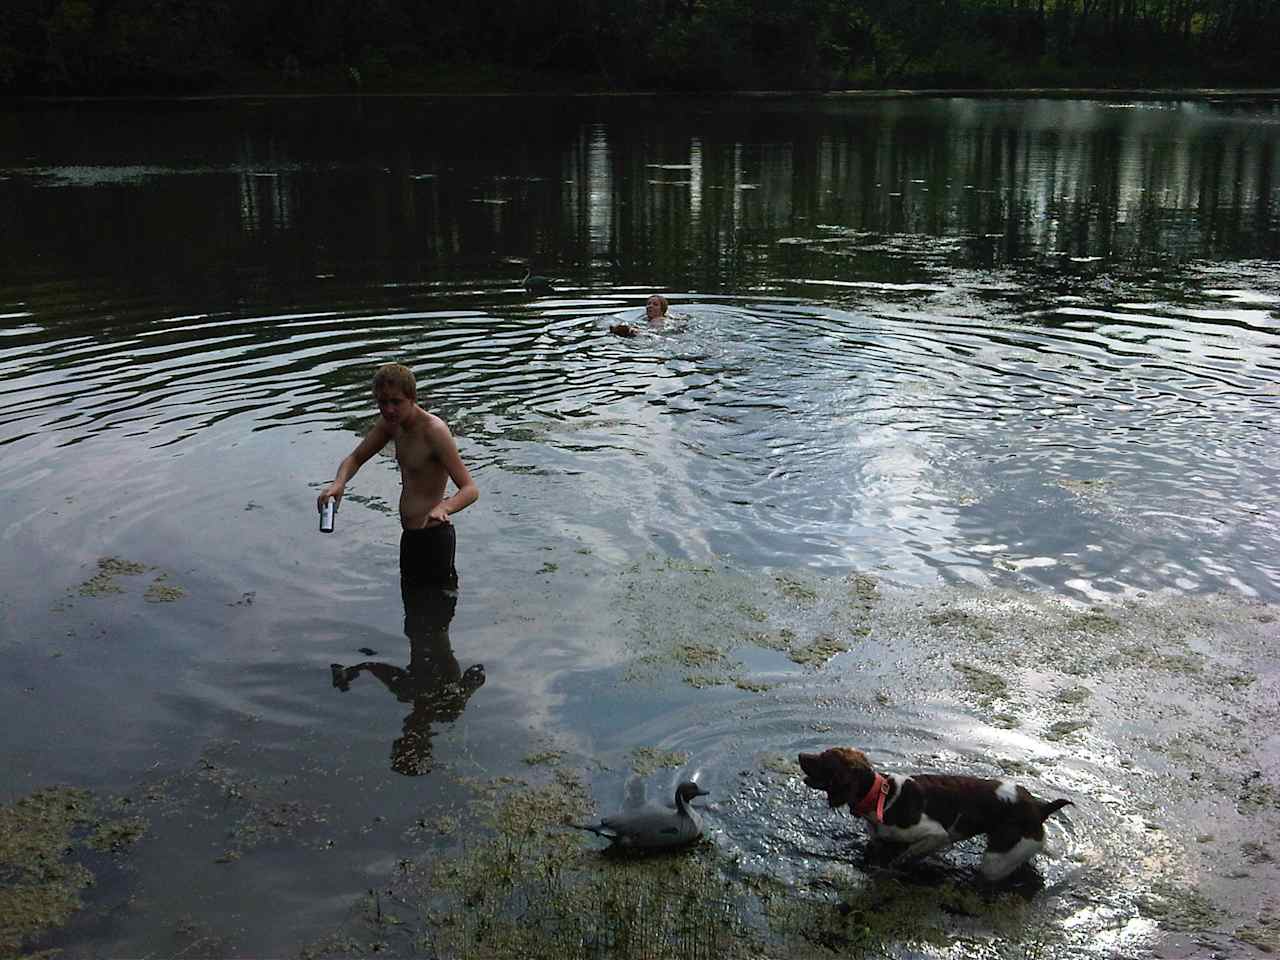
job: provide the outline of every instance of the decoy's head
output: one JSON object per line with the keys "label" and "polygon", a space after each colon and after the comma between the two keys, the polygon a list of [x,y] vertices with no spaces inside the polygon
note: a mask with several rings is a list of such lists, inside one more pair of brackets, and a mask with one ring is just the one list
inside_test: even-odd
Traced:
{"label": "decoy's head", "polygon": [[697,797],[709,795],[709,791],[703,790],[697,783],[690,781],[685,781],[679,785],[676,792],[677,802],[681,804],[687,804]]}

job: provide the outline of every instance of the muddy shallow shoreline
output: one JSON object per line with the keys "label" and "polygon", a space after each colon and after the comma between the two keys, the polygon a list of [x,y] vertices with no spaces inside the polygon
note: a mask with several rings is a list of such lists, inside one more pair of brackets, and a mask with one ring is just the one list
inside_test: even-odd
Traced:
{"label": "muddy shallow shoreline", "polygon": [[[837,951],[854,955],[1012,957],[1259,955],[1276,949],[1280,792],[1275,733],[1280,634],[1275,606],[1224,597],[1151,597],[1094,608],[1029,591],[899,587],[871,573],[830,579],[799,572],[769,574],[652,558],[620,569],[590,605],[612,613],[627,654],[591,682],[626,715],[630,700],[707,727],[708,748],[648,742],[644,728],[594,756],[550,734],[513,769],[485,771],[461,758],[441,763],[417,805],[373,801],[369,817],[328,804],[309,784],[334,775],[314,742],[268,756],[248,736],[209,741],[187,767],[159,771],[126,795],[93,797],[73,787],[43,790],[6,807],[6,918],[0,945],[7,951],[61,950],[64,956],[115,955],[141,938],[160,951],[239,957],[262,952],[244,933],[201,918],[198,894],[180,918],[155,897],[157,852],[210,876],[212,886],[243,883],[261,862],[349,857],[368,841],[395,852],[369,871],[367,885],[309,905],[294,948],[309,957],[376,953],[464,956],[724,956]],[[794,752],[835,744],[859,746],[887,769],[948,771],[1013,778],[1041,794],[1070,797],[1076,804],[1049,823],[1051,850],[1007,887],[984,891],[971,877],[980,851],[966,844],[904,872],[867,863],[863,830],[802,785]],[[612,805],[611,793],[646,783],[653,792],[693,772],[709,787],[707,839],[682,856],[619,861],[562,824]],[[659,598],[667,615],[655,622],[649,614]]]}

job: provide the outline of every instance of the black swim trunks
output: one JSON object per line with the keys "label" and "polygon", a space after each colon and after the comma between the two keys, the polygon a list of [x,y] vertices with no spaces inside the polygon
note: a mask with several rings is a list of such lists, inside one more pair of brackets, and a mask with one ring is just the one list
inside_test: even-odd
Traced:
{"label": "black swim trunks", "polygon": [[452,524],[439,524],[429,527],[402,531],[400,548],[400,570],[402,580],[419,585],[428,585],[455,591],[459,583],[455,567],[456,533]]}

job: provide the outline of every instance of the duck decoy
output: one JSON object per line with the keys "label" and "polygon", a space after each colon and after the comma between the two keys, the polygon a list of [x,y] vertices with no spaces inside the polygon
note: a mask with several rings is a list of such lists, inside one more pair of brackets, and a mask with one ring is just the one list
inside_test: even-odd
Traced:
{"label": "duck decoy", "polygon": [[577,828],[593,832],[610,840],[614,846],[636,849],[661,849],[686,845],[698,839],[703,831],[699,814],[690,804],[695,797],[710,795],[691,780],[680,783],[675,792],[675,810],[653,802],[634,810],[626,811],[604,818],[597,824],[572,824]]}
{"label": "duck decoy", "polygon": [[554,292],[554,287],[550,278],[543,276],[536,276],[531,274],[531,269],[527,267],[525,276],[521,281],[526,291],[530,293],[549,293]]}

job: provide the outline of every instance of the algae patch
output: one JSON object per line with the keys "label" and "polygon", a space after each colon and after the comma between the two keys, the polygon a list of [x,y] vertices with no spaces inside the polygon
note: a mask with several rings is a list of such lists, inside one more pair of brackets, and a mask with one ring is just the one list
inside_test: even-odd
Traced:
{"label": "algae patch", "polygon": [[1165,929],[1180,931],[1202,931],[1212,929],[1220,925],[1225,918],[1223,911],[1214,906],[1198,889],[1164,880],[1157,880],[1151,887],[1147,894],[1137,899],[1137,907],[1143,915],[1155,920]]}
{"label": "algae patch", "polygon": [[239,740],[210,742],[192,768],[158,780],[149,786],[147,799],[156,804],[154,817],[182,814],[220,825],[223,831],[223,850],[209,859],[217,863],[231,863],[259,848],[288,844],[324,849],[332,845],[331,816],[327,807],[310,794],[301,794],[289,784],[290,778],[265,777],[250,770],[245,759],[238,755]]}
{"label": "algae patch", "polygon": [[683,677],[683,682],[694,689],[704,689],[712,687],[723,686],[728,686],[731,682],[730,677],[707,674],[690,674]]}
{"label": "algae patch", "polygon": [[87,845],[93,849],[101,852],[118,851],[130,846],[147,833],[148,821],[144,818],[135,816],[98,824],[86,840]]}
{"label": "algae patch", "polygon": [[1076,733],[1089,727],[1091,723],[1081,720],[1071,721],[1056,721],[1049,728],[1044,738],[1055,743],[1066,739]]}
{"label": "algae patch", "polygon": [[1268,954],[1280,952],[1280,917],[1264,912],[1256,921],[1242,926],[1235,931],[1235,936],[1238,940],[1252,945]]}
{"label": "algae patch", "polygon": [[690,755],[681,751],[664,751],[651,747],[637,747],[631,751],[631,761],[634,772],[641,776],[647,776],[663,768],[669,768],[678,769],[688,762]]}
{"label": "algae patch", "polygon": [[[1048,948],[1062,938],[1049,927],[1033,923],[1027,902],[1012,891],[989,896],[969,884],[948,881],[934,887],[891,878],[878,879],[873,883],[853,883],[838,876],[829,876],[823,885],[833,888],[840,898],[838,905],[782,891],[771,905],[768,918],[772,931],[787,940],[800,940],[840,956],[867,957],[898,957],[905,946],[908,955],[952,955],[1020,958],[1049,955]],[[966,931],[960,939],[968,948],[962,955],[946,951],[957,943],[957,918],[963,918]]]}
{"label": "algae patch", "polygon": [[879,582],[875,577],[859,573],[848,574],[846,579],[853,597],[863,605],[868,607],[880,601],[881,597]]}
{"label": "algae patch", "polygon": [[788,599],[796,602],[811,603],[818,599],[818,593],[816,589],[794,577],[782,575],[775,578],[776,583],[781,594]]}
{"label": "algae patch", "polygon": [[1104,610],[1095,608],[1086,612],[1070,617],[1065,624],[1065,630],[1083,633],[1095,636],[1113,634],[1120,631],[1121,624]]}
{"label": "algae patch", "polygon": [[1247,776],[1242,783],[1237,805],[1242,814],[1249,815],[1268,810],[1273,811],[1280,810],[1280,789],[1262,779],[1261,771],[1255,771]]}
{"label": "algae patch", "polygon": [[803,647],[791,649],[788,654],[789,658],[794,662],[803,666],[821,666],[837,655],[848,651],[852,647],[832,636],[820,636],[812,643]]}
{"label": "algae patch", "polygon": [[1061,488],[1084,500],[1100,501],[1109,491],[1110,487],[1108,481],[1097,479],[1062,479],[1057,481],[1057,485]]}
{"label": "algae patch", "polygon": [[542,765],[553,766],[558,765],[564,757],[564,751],[558,750],[546,750],[540,752],[532,753],[525,756],[523,760],[526,765],[533,766],[538,766]]}
{"label": "algae patch", "polygon": [[733,652],[749,646],[778,652],[802,667],[821,667],[838,654],[851,650],[857,639],[869,635],[868,617],[881,598],[879,581],[861,573],[838,580],[813,576],[810,571],[770,573],[767,580],[735,570],[726,564],[704,565],[652,557],[628,565],[623,571],[619,601],[622,631],[637,647],[627,678],[637,680],[670,667],[682,668],[685,683],[698,688],[739,684],[741,669],[733,660]]}
{"label": "algae patch", "polygon": [[724,653],[716,647],[691,643],[676,644],[674,655],[676,661],[686,666],[694,668],[717,665],[724,660]]}
{"label": "algae patch", "polygon": [[964,677],[966,684],[971,691],[987,697],[1006,697],[1009,689],[1007,683],[1002,677],[961,661],[952,661],[952,666]]}
{"label": "algae patch", "polygon": [[0,936],[0,954],[7,955],[21,951],[25,942],[44,932],[63,925],[82,907],[81,892],[94,884],[94,875],[77,858],[77,853],[87,848],[105,852],[120,851],[134,842],[146,830],[146,822],[138,818],[116,821],[102,818],[89,791],[67,788],[49,788],[24,797],[0,810]]}
{"label": "algae patch", "polygon": [[995,759],[996,764],[1005,775],[1014,777],[1027,776],[1038,778],[1042,775],[1040,769],[1033,764],[1015,758],[999,757]]}
{"label": "algae patch", "polygon": [[100,558],[97,562],[98,571],[94,576],[79,585],[77,591],[81,596],[92,597],[100,597],[124,592],[124,588],[115,581],[118,576],[137,576],[146,572],[147,567],[142,564],[109,556]]}
{"label": "algae patch", "polygon": [[[755,646],[783,653],[793,662],[804,667],[820,667],[839,654],[845,653],[853,649],[853,644],[839,639],[833,635],[820,635],[808,644],[801,644],[795,632],[789,629],[784,628],[774,633],[756,633],[748,635],[747,640]],[[859,635],[865,635],[866,630],[858,630]]]}
{"label": "algae patch", "polygon": [[748,638],[749,642],[760,648],[773,650],[784,653],[789,653],[795,644],[797,639],[796,634],[790,629],[784,628],[776,632],[751,634]]}
{"label": "algae patch", "polygon": [[715,859],[713,848],[703,847],[662,858],[594,850],[585,836],[567,826],[588,819],[591,803],[581,782],[561,769],[549,784],[509,790],[508,783],[475,784],[481,792],[472,806],[487,829],[446,854],[434,853],[421,861],[402,860],[392,882],[365,894],[349,927],[303,949],[303,957],[373,954],[446,956],[479,960],[623,958],[727,958],[752,956],[752,940],[742,918],[745,913]]}
{"label": "algae patch", "polygon": [[760,764],[762,770],[780,775],[789,778],[803,778],[804,774],[795,758],[788,755],[770,753],[762,758]]}
{"label": "algae patch", "polygon": [[944,608],[929,614],[926,619],[930,626],[971,636],[977,639],[989,639],[995,636],[994,626],[985,618],[959,609]]}
{"label": "algae patch", "polygon": [[1077,685],[1073,687],[1060,690],[1055,694],[1054,699],[1060,703],[1069,704],[1079,704],[1084,702],[1092,696],[1092,691],[1085,687]]}
{"label": "algae patch", "polygon": [[163,583],[158,580],[148,587],[143,596],[144,601],[151,603],[171,602],[186,597],[186,591],[182,587]]}
{"label": "algae patch", "polygon": [[[98,598],[115,594],[122,594],[126,591],[116,578],[141,576],[153,568],[140,563],[110,556],[97,559],[97,573],[76,588],[78,594],[85,597]],[[186,597],[186,591],[181,587],[167,583],[169,576],[168,572],[160,571],[143,595],[143,600],[150,603],[169,602]]]}

